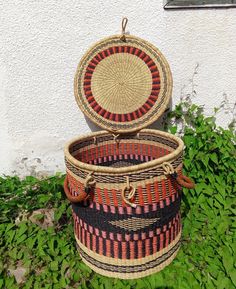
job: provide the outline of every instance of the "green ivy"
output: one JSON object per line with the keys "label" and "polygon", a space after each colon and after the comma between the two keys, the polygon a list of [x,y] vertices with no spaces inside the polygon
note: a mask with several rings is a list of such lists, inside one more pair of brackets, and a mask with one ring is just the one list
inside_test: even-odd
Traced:
{"label": "green ivy", "polygon": [[[193,179],[197,185],[193,190],[184,190],[182,206],[183,230],[183,236],[182,247],[175,260],[162,271],[145,278],[133,280],[123,280],[108,278],[95,273],[82,262],[76,249],[73,232],[73,226],[69,202],[65,198],[62,186],[64,175],[58,175],[41,180],[29,176],[22,180],[17,177],[0,177],[0,256],[0,288],[12,289],[17,288],[56,288],[72,288],[133,289],[189,289],[193,288],[218,289],[227,289],[236,288],[236,225],[235,221],[236,209],[236,184],[235,180],[236,170],[236,138],[232,129],[224,129],[217,127],[213,117],[204,117],[201,107],[182,103],[168,116],[168,129],[173,133],[181,133],[186,146],[184,160],[184,173]],[[28,220],[29,213],[40,208],[55,208],[54,226],[44,229]],[[17,284],[15,278],[8,272],[18,266],[22,266],[27,270],[24,282]],[[39,220],[44,217],[39,216]]]}

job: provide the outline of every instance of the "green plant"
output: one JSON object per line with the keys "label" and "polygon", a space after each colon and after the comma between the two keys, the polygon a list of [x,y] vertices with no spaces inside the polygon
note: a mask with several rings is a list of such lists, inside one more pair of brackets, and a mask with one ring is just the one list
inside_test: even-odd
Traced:
{"label": "green plant", "polygon": [[[30,176],[21,181],[18,177],[6,177],[0,178],[0,223],[0,287],[9,289],[20,288],[96,288],[109,289],[113,287],[117,289],[149,289],[180,289],[203,288],[232,289],[236,287],[236,248],[235,244],[236,230],[235,222],[236,204],[235,194],[236,190],[235,178],[236,170],[235,136],[232,129],[223,129],[215,125],[214,117],[204,117],[201,106],[191,105],[186,99],[168,116],[169,129],[173,134],[179,131],[175,124],[179,123],[186,147],[185,151],[184,164],[185,173],[191,177],[197,184],[196,188],[190,191],[184,190],[182,206],[183,226],[183,238],[182,247],[175,260],[161,272],[139,280],[123,280],[107,278],[93,272],[82,262],[76,249],[73,233],[73,226],[70,206],[63,193],[62,183],[65,176],[58,175],[40,181]],[[43,228],[32,222],[28,218],[31,212],[40,208],[55,209],[53,227]],[[24,268],[27,272],[21,284],[17,284],[15,279],[10,272],[15,268]],[[38,221],[44,221],[44,217],[39,214]]]}

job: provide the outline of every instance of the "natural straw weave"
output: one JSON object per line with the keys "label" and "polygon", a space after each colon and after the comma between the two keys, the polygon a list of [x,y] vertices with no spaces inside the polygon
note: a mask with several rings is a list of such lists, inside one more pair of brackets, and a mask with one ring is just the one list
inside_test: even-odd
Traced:
{"label": "natural straw weave", "polygon": [[[81,257],[93,270],[103,275],[127,279],[142,277],[159,271],[171,262],[177,253],[180,245],[181,226],[180,215],[181,186],[171,174],[166,174],[169,168],[174,169],[178,176],[182,176],[182,161],[183,143],[179,138],[168,133],[155,130],[145,129],[140,132],[127,135],[121,135],[114,140],[114,136],[106,131],[96,132],[73,140],[66,145],[65,153],[67,172],[67,180],[65,184],[68,198],[73,201],[74,231]],[[86,199],[80,202],[75,201],[86,194],[88,176],[93,183]],[[134,194],[129,199],[129,191],[125,191],[129,187],[131,192],[134,188]]]}
{"label": "natural straw weave", "polygon": [[125,35],[126,18],[122,23],[122,35],[116,35],[102,40],[93,45],[83,57],[78,66],[74,81],[75,97],[80,108],[91,120],[108,131],[101,131],[76,138],[68,143],[65,148],[65,159],[67,174],[64,185],[65,192],[72,205],[75,237],[82,260],[95,271],[106,276],[127,279],[140,278],[162,270],[166,266],[174,259],[180,247],[181,237],[181,220],[180,211],[181,195],[183,186],[190,188],[194,186],[190,179],[182,175],[182,158],[184,145],[181,139],[168,133],[156,130],[144,129],[162,115],[168,104],[172,90],[172,79],[169,65],[160,51],[150,43],[137,37]]}
{"label": "natural straw weave", "polygon": [[94,122],[106,130],[118,133],[131,132],[136,131],[147,126],[152,123],[162,115],[168,105],[172,90],[172,78],[169,66],[165,58],[158,49],[148,42],[135,36],[125,35],[125,41],[122,41],[120,35],[116,35],[104,39],[98,42],[87,51],[79,63],[75,77],[75,94],[77,102],[82,111]]}
{"label": "natural straw weave", "polygon": [[[136,172],[140,170],[161,166],[163,162],[170,162],[183,152],[184,145],[183,141],[179,138],[169,133],[157,130],[151,129],[144,129],[141,131],[144,138],[140,139],[141,134],[137,133],[130,134],[125,136],[132,144],[133,139],[137,139],[142,143],[147,142],[146,139],[149,136],[157,136],[162,137],[163,140],[170,141],[177,144],[175,149],[170,154],[166,155],[161,158],[157,158],[151,161],[142,163],[138,165],[132,166],[115,168],[106,166],[106,167],[99,165],[91,165],[74,158],[70,150],[74,147],[86,146],[88,143],[95,148],[97,144],[94,144],[94,138],[98,141],[102,142],[104,138],[110,139],[114,144],[113,136],[106,131],[99,131],[75,138],[67,143],[64,151],[66,160],[75,166],[85,170],[89,172],[108,173],[120,175],[120,174]],[[121,143],[122,135],[118,139]],[[154,141],[154,145],[157,145]],[[165,144],[161,144],[162,146]]]}

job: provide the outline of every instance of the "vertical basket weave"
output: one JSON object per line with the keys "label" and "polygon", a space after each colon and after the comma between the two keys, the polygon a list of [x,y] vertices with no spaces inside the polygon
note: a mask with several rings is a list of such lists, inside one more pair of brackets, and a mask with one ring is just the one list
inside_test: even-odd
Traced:
{"label": "vertical basket weave", "polygon": [[[89,265],[93,270],[103,275],[127,279],[137,278],[149,275],[160,270],[170,263],[176,255],[180,246],[181,226],[180,216],[181,186],[170,170],[174,169],[178,176],[182,176],[182,160],[183,144],[180,139],[164,132],[147,129],[136,135],[121,136],[115,143],[113,136],[106,132],[99,132],[74,140],[67,145],[65,150],[67,173],[67,178],[65,182],[65,190],[69,199],[73,202],[74,231],[80,254],[85,263]],[[90,176],[94,184],[86,193],[86,179]],[[131,199],[127,197],[132,188],[136,189]],[[86,200],[76,203],[81,197],[88,196]],[[127,177],[129,188],[127,193]]]}
{"label": "vertical basket weave", "polygon": [[72,203],[75,237],[82,260],[95,271],[106,276],[130,279],[143,277],[161,270],[173,260],[180,247],[181,230],[180,207],[182,186],[190,188],[194,186],[190,179],[182,175],[182,168],[183,142],[179,138],[168,133],[155,130],[143,129],[162,115],[170,99],[172,88],[172,79],[169,66],[166,60],[159,50],[151,44],[139,38],[128,35],[117,35],[105,39],[93,45],[80,61],[74,81],[76,99],[81,110],[93,121],[106,130],[80,137],[69,142],[65,148],[65,158],[67,173],[64,185],[65,192],[68,198]]}

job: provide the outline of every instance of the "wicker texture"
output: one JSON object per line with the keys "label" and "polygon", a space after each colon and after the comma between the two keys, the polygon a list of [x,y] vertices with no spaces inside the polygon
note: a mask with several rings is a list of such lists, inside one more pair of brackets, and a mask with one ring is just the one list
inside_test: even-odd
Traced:
{"label": "wicker texture", "polygon": [[82,111],[93,121],[101,127],[113,132],[120,133],[136,131],[154,122],[164,111],[169,101],[172,89],[172,79],[169,66],[166,60],[159,50],[151,44],[144,40],[130,35],[125,36],[125,41],[121,40],[120,34],[102,40],[91,47],[80,61],[75,78],[75,93],[78,104]]}
{"label": "wicker texture", "polygon": [[[167,170],[163,163],[169,165],[178,175],[182,175],[182,160],[183,142],[178,138],[167,133],[154,130],[147,129],[137,134],[123,135],[116,138],[107,132],[99,132],[75,139],[66,145],[65,152],[67,171],[67,183],[69,194],[76,199],[82,194],[88,196],[85,201],[72,204],[75,236],[81,257],[92,269],[103,275],[128,279],[141,277],[151,274],[160,270],[170,263],[176,255],[180,245],[181,226],[180,213],[181,192],[182,188],[171,174],[167,175]],[[88,188],[85,184],[89,177],[89,181],[93,180],[93,185]],[[133,195],[129,199],[129,192],[133,189]]]}
{"label": "wicker texture", "polygon": [[65,159],[67,174],[64,185],[65,192],[72,205],[75,237],[82,260],[95,271],[103,275],[127,279],[140,278],[159,271],[169,264],[175,257],[180,247],[181,231],[180,209],[182,185],[191,189],[194,185],[190,179],[182,175],[182,165],[183,143],[179,138],[168,133],[155,130],[143,129],[160,117],[165,110],[169,102],[172,90],[172,78],[169,66],[165,58],[159,50],[148,42],[140,38],[124,34],[128,19],[124,18],[122,22],[122,35],[117,35],[103,39],[94,45],[85,53],[78,66],[74,82],[75,97],[81,110],[95,123],[106,130],[86,135],[70,141],[65,148]]}

